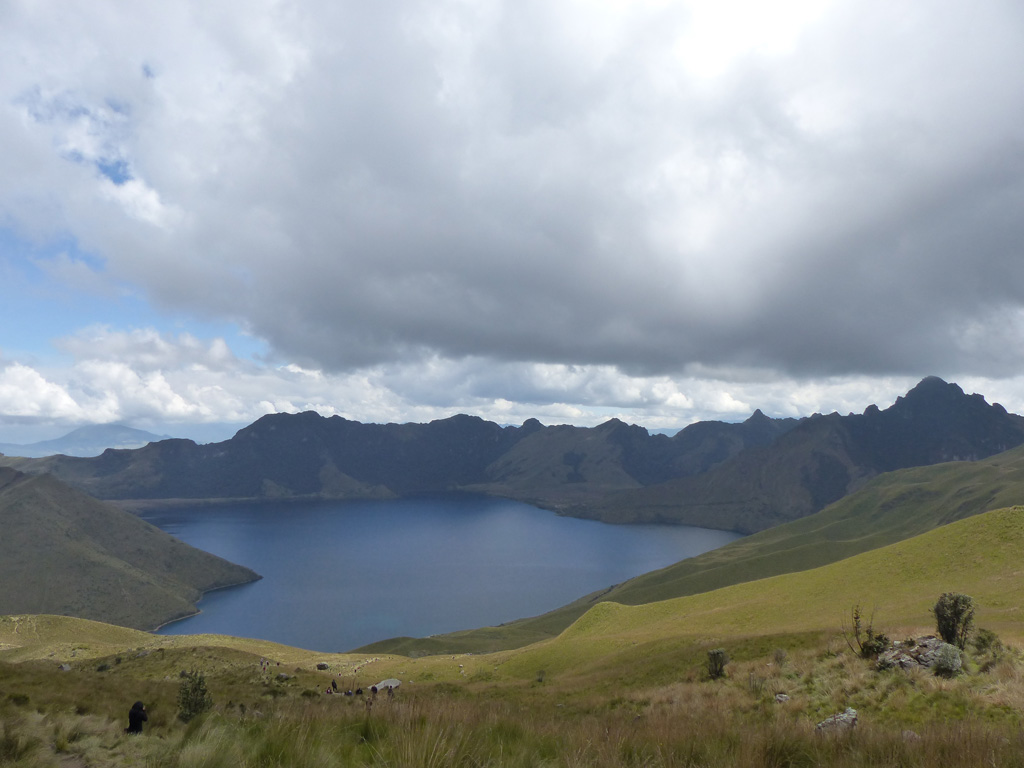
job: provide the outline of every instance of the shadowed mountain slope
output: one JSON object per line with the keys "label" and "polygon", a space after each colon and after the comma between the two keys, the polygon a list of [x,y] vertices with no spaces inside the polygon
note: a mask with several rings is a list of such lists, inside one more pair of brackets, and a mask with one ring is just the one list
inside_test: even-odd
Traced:
{"label": "shadowed mountain slope", "polygon": [[1024,419],[940,379],[928,378],[884,411],[872,405],[862,414],[817,416],[797,421],[768,419],[758,411],[741,425],[706,422],[690,426],[671,438],[614,419],[597,427],[545,426],[531,419],[519,427],[503,427],[465,414],[424,424],[366,424],[312,413],[267,415],[222,443],[199,445],[187,440],[166,440],[134,450],[109,450],[94,458],[55,456],[42,459],[2,458],[1,463],[28,473],[48,472],[97,498],[128,500],[258,498],[383,498],[452,491],[468,491],[521,500],[565,514],[616,523],[681,523],[750,533],[813,514],[887,470],[959,459],[980,459],[1024,443]]}
{"label": "shadowed mountain slope", "polygon": [[28,473],[49,472],[77,488],[103,499],[323,498],[380,498],[458,490],[478,492],[525,500],[556,508],[570,501],[599,498],[611,490],[636,487],[706,469],[749,446],[765,444],[797,423],[793,420],[770,420],[759,413],[743,424],[709,422],[689,427],[670,439],[614,419],[595,428],[564,426],[546,427],[531,419],[521,427],[504,427],[465,414],[424,424],[367,424],[308,412],[265,416],[227,441],[199,446],[190,440],[166,440],[134,450],[109,450],[94,458],[53,456],[42,459],[3,458],[0,462]]}
{"label": "shadowed mountain slope", "polygon": [[260,577],[252,571],[191,547],[130,514],[66,486],[50,476],[29,476],[0,466],[0,614],[31,613],[67,614],[146,630],[196,611],[195,603],[204,591],[252,581]]}
{"label": "shadowed mountain slope", "polygon": [[1024,443],[1024,418],[1009,413],[999,404],[988,405],[981,395],[967,395],[957,386],[931,376],[885,411],[871,405],[863,414],[815,416],[805,420],[766,447],[749,449],[703,474],[610,494],[599,501],[566,513],[613,522],[675,522],[751,533],[812,514],[863,486],[871,478],[893,469],[986,458]]}

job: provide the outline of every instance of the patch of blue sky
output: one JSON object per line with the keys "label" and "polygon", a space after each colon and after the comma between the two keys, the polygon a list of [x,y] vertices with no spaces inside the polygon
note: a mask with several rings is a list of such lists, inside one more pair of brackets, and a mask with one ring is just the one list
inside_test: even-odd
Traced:
{"label": "patch of blue sky", "polygon": [[91,137],[85,144],[64,138],[58,141],[58,151],[61,157],[76,164],[91,166],[115,184],[120,185],[134,178],[131,167],[121,148],[122,141],[130,128],[131,104],[112,98],[107,98],[100,105],[90,106],[82,102],[80,96],[70,92],[47,95],[37,86],[24,92],[14,102],[25,108],[29,116],[37,123],[55,126],[58,133],[70,126],[77,126]]}
{"label": "patch of blue sky", "polygon": [[96,162],[96,166],[102,175],[106,177],[116,185],[120,185],[134,178],[129,165],[125,160],[119,159],[101,159]]}
{"label": "patch of blue sky", "polygon": [[95,272],[103,272],[103,259],[80,249],[72,239],[64,239],[41,245],[22,239],[12,229],[0,227],[0,352],[4,361],[18,360],[27,364],[57,362],[63,356],[54,342],[91,326],[103,326],[120,333],[150,327],[172,338],[186,333],[204,341],[222,337],[237,358],[257,361],[268,357],[268,348],[263,340],[247,333],[238,325],[228,320],[200,319],[181,313],[160,310],[152,306],[141,292],[129,285],[106,284],[110,290],[88,290],[56,275],[46,268],[47,263],[60,259],[79,264]]}
{"label": "patch of blue sky", "polygon": [[111,98],[106,98],[104,104],[113,112],[126,117],[131,114],[131,107],[130,103]]}

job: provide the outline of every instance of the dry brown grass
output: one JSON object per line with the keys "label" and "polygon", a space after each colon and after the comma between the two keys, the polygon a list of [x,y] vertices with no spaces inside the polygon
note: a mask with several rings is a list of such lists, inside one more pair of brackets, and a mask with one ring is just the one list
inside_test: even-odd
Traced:
{"label": "dry brown grass", "polygon": [[[670,683],[599,693],[570,679],[528,683],[485,680],[403,686],[393,700],[381,694],[368,711],[362,698],[320,695],[328,675],[306,669],[281,684],[254,676],[255,657],[206,648],[193,655],[181,650],[125,661],[101,673],[90,667],[63,674],[40,662],[0,666],[0,765],[22,768],[79,764],[116,767],[134,765],[198,768],[265,766],[624,766],[901,766],[955,768],[980,765],[1023,765],[1024,745],[1018,724],[1024,692],[1024,667],[1017,651],[1007,651],[996,663],[955,680],[941,680],[924,673],[876,672],[869,662],[838,650],[834,639],[815,647],[792,646],[730,664],[725,680],[707,681],[698,666],[684,670]],[[187,726],[174,719],[175,678],[165,673],[188,661],[207,663],[216,707],[210,715]],[[849,705],[859,709],[860,725],[851,733],[825,737],[814,732],[814,722]],[[123,734],[126,708],[137,695],[146,698],[153,716],[142,738]],[[792,698],[781,705],[773,697],[782,691]]]}

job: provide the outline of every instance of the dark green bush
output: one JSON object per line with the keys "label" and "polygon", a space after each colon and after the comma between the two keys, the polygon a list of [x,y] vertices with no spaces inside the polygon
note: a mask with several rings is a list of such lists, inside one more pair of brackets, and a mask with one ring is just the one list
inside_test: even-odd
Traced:
{"label": "dark green bush", "polygon": [[178,694],[178,718],[186,724],[212,707],[212,699],[207,689],[204,675],[195,670],[185,673],[183,672]]}
{"label": "dark green bush", "polygon": [[711,679],[717,679],[725,676],[725,669],[728,662],[728,656],[724,648],[711,649],[707,653],[707,670],[708,674]]}
{"label": "dark green bush", "polygon": [[937,632],[944,642],[951,644],[962,650],[966,648],[967,640],[973,624],[975,610],[973,600],[970,596],[959,593],[943,593],[938,600],[933,609],[937,624]]}
{"label": "dark green bush", "polygon": [[1003,650],[1003,646],[996,633],[988,629],[981,628],[976,631],[973,640],[973,644],[976,651],[980,654],[990,653],[994,655],[998,654]]}

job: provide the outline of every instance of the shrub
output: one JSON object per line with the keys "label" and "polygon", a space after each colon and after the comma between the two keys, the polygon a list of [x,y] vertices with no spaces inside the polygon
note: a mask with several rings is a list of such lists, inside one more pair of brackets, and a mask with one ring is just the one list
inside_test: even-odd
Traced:
{"label": "shrub", "polygon": [[972,641],[977,652],[981,654],[990,653],[997,655],[1003,650],[1003,646],[996,633],[988,629],[981,628],[977,630]]}
{"label": "shrub", "polygon": [[707,668],[708,674],[711,679],[717,679],[725,676],[725,668],[728,662],[728,656],[724,648],[711,649],[707,653]]}
{"label": "shrub", "polygon": [[968,637],[973,624],[974,612],[974,605],[973,600],[970,596],[959,593],[943,593],[939,598],[933,609],[937,624],[937,631],[944,642],[954,645],[961,650],[965,649]]}
{"label": "shrub", "polygon": [[933,672],[940,677],[950,678],[954,677],[960,673],[962,668],[962,661],[960,649],[954,645],[949,643],[943,643],[938,649],[935,663],[933,667]]}
{"label": "shrub", "polygon": [[873,615],[867,622],[866,627],[860,605],[855,605],[851,611],[851,628],[843,627],[843,633],[849,648],[863,658],[875,658],[889,646],[889,638],[881,632],[876,633],[873,627]]}
{"label": "shrub", "polygon": [[212,707],[212,699],[207,689],[204,676],[195,670],[185,673],[183,672],[178,694],[178,718],[187,723]]}

